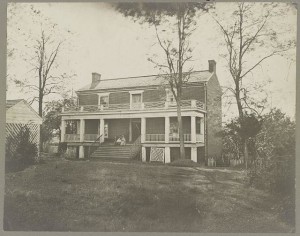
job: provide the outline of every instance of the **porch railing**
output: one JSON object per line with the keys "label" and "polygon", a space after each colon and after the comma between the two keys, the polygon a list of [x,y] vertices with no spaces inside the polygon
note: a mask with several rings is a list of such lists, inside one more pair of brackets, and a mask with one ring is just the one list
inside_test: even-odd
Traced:
{"label": "porch railing", "polygon": [[[65,134],[64,139],[67,142],[80,142],[80,134]],[[84,134],[84,141],[93,142],[99,137],[99,134]]]}
{"label": "porch railing", "polygon": [[65,134],[64,139],[66,142],[79,142],[80,140],[80,134]]}
{"label": "porch railing", "polygon": [[100,134],[84,134],[84,141],[95,141],[99,135]]}
{"label": "porch railing", "polygon": [[[178,142],[180,141],[179,134],[177,135],[170,135],[169,137],[169,141],[172,142]],[[191,134],[184,134],[184,142],[190,142],[191,140]]]}
{"label": "porch railing", "polygon": [[154,142],[165,141],[165,134],[146,134],[145,140],[147,141]]}
{"label": "porch railing", "polygon": [[[72,107],[66,107],[63,109],[63,113],[70,112],[93,112],[106,111],[110,111],[139,110],[155,110],[162,109],[162,110],[169,109],[176,109],[176,102],[156,101],[158,102],[146,102],[134,104],[127,103],[121,104],[108,104],[104,106],[96,105],[87,105]],[[185,100],[181,101],[181,108],[184,109],[195,109],[204,110],[205,108],[204,103],[201,102],[196,100]]]}
{"label": "porch railing", "polygon": [[204,142],[204,135],[202,134],[196,134],[196,142]]}

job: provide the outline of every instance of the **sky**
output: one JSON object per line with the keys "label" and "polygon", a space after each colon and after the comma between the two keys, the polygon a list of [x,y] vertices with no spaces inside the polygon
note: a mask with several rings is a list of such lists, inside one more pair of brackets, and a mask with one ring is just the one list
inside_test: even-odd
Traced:
{"label": "sky", "polygon": [[[154,28],[136,23],[117,12],[109,5],[105,3],[33,3],[34,8],[40,10],[42,14],[58,25],[60,31],[56,31],[54,39],[58,40],[65,32],[70,31],[70,35],[66,35],[66,40],[59,55],[57,69],[60,73],[77,74],[66,84],[73,92],[91,82],[92,72],[100,73],[103,79],[155,74],[159,72],[148,59],[154,54],[162,55],[161,50],[156,43]],[[273,57],[264,62],[261,66],[257,68],[250,79],[262,82],[268,80],[272,81],[265,89],[269,96],[270,104],[281,109],[291,117],[295,115],[296,73],[295,50],[290,50],[288,57]],[[208,60],[214,59],[217,63],[217,73],[221,86],[227,86],[231,79],[226,66],[226,61],[220,56],[224,52],[223,37],[210,13],[199,17],[197,28],[193,36],[194,49],[193,54],[193,70],[208,70]],[[8,10],[8,16],[12,23],[8,23],[8,38],[14,38],[9,44],[15,48],[16,56],[33,48],[25,42],[21,32],[30,32],[32,38],[37,37],[40,32],[39,24],[32,20],[32,15],[25,13],[30,4],[24,3],[18,6],[18,11],[23,14],[11,15]],[[22,91],[10,81],[14,78],[23,79],[21,78],[33,77],[30,71],[30,65],[20,56],[8,57],[8,80],[7,99],[28,98],[32,95]],[[285,37],[296,37],[296,10],[289,7],[290,14],[283,19],[279,16],[277,24],[287,26],[291,28],[290,34]],[[216,11],[224,22],[229,21],[230,16],[226,14],[230,11],[231,7],[229,3],[216,3]],[[236,110],[234,106],[228,110],[224,105],[223,110],[224,119],[237,111]],[[48,99],[57,99],[57,95]],[[33,108],[37,109],[37,105],[33,104]]]}

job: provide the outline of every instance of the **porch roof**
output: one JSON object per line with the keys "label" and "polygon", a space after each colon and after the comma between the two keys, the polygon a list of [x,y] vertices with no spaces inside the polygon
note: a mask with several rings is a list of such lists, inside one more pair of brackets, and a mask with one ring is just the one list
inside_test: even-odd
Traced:
{"label": "porch roof", "polygon": [[[95,86],[92,86],[92,83],[89,84],[78,90],[78,92],[82,91],[91,90],[105,90],[109,89],[130,88],[136,87],[153,86],[157,86],[162,85],[167,83],[163,77],[159,75],[150,75],[146,76],[128,77],[124,78],[106,79],[101,79],[99,83]],[[203,71],[195,71],[191,73],[190,78],[188,82],[190,83],[199,82],[206,82],[211,78],[213,73],[207,70]]]}

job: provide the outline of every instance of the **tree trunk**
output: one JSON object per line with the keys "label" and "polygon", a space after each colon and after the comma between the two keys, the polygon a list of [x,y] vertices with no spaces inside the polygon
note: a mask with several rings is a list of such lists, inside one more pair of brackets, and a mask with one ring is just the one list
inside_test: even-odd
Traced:
{"label": "tree trunk", "polygon": [[[239,114],[240,122],[241,122],[244,116],[240,96],[239,86],[237,84],[236,89],[236,100]],[[244,150],[244,161],[246,169],[248,168],[248,160],[249,162],[248,155],[248,146],[247,139],[243,137],[242,138],[242,146]],[[241,124],[242,126],[242,123]]]}
{"label": "tree trunk", "polygon": [[180,99],[177,103],[177,113],[178,129],[179,133],[180,147],[180,157],[181,159],[185,159],[185,155],[184,140],[183,127],[182,122],[181,109],[180,102],[181,104]]}
{"label": "tree trunk", "polygon": [[[39,113],[40,117],[43,117],[43,97],[40,91],[39,96]],[[41,153],[43,150],[43,146],[42,131],[42,126],[40,129],[40,136],[39,149]]]}
{"label": "tree trunk", "polygon": [[248,151],[247,140],[244,140],[244,152],[245,166],[247,170],[248,168],[248,160],[249,162],[248,155]]}

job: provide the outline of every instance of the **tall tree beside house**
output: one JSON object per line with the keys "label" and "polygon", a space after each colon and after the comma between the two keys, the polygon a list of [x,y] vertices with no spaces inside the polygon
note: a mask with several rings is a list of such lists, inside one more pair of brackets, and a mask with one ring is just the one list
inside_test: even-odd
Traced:
{"label": "tall tree beside house", "polygon": [[[68,87],[66,85],[70,78],[74,76],[74,74],[64,72],[61,66],[61,62],[60,58],[64,47],[68,47],[69,41],[65,38],[70,36],[71,32],[67,30],[61,30],[56,23],[54,23],[48,18],[44,16],[41,12],[31,5],[25,4],[16,4],[9,7],[9,13],[10,24],[15,22],[16,26],[15,27],[11,25],[8,39],[10,47],[9,53],[10,53],[11,60],[22,60],[18,63],[23,63],[29,71],[25,71],[23,76],[18,75],[16,76],[10,75],[9,77],[20,90],[26,94],[30,104],[37,102],[38,104],[38,112],[41,117],[43,116],[43,108],[45,100],[48,97],[54,99],[56,98],[52,95],[59,95],[63,93],[68,93]],[[22,28],[19,24],[20,19],[22,22],[22,16],[17,13],[22,13],[27,14],[27,20],[30,19],[28,28]],[[24,46],[21,46],[11,38],[13,37],[19,37],[24,39]],[[9,65],[12,65],[13,61],[10,61]],[[41,149],[42,151],[42,142],[41,144]]]}
{"label": "tall tree beside house", "polygon": [[205,3],[183,3],[175,2],[173,3],[119,3],[115,5],[115,8],[125,16],[130,17],[135,21],[137,21],[142,24],[147,24],[154,29],[157,42],[161,50],[162,54],[160,57],[165,59],[159,61],[159,58],[150,58],[149,61],[154,63],[155,67],[159,69],[161,76],[168,82],[168,86],[174,97],[177,105],[178,128],[180,141],[180,155],[183,160],[185,157],[184,140],[181,111],[182,93],[182,88],[188,81],[193,68],[188,66],[188,62],[190,62],[192,58],[192,47],[190,43],[190,38],[196,27],[196,19],[202,12],[206,12],[209,6]]}
{"label": "tall tree beside house", "polygon": [[[263,84],[256,83],[252,86],[248,83],[253,81],[252,75],[258,67],[260,67],[264,61],[271,57],[278,55],[282,55],[287,52],[290,48],[295,46],[295,42],[294,38],[283,39],[278,35],[285,29],[277,29],[272,23],[272,18],[280,11],[284,14],[281,8],[275,3],[249,3],[241,2],[236,4],[236,9],[232,12],[231,21],[223,22],[215,17],[216,22],[220,29],[224,37],[225,45],[227,52],[224,56],[227,62],[227,67],[231,75],[233,84],[225,90],[229,92],[234,98],[237,105],[238,114],[241,125],[246,124],[245,119],[245,111],[252,112],[259,116],[264,109],[267,101],[266,96],[257,101],[258,96],[253,93],[258,90],[263,90]],[[242,144],[244,148],[244,157],[247,166],[248,159],[247,136],[242,137]]]}

